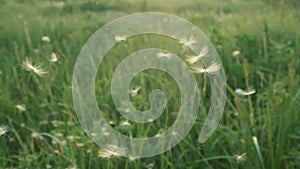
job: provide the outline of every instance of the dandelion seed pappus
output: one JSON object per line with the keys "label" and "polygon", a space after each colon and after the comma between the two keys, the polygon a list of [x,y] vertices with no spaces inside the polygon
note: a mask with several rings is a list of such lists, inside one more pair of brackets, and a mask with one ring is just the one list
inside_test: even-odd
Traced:
{"label": "dandelion seed pappus", "polygon": [[[223,112],[226,98],[225,75],[221,60],[209,39],[194,25],[186,20],[176,16],[168,14],[151,12],[143,12],[130,15],[119,18],[105,25],[94,33],[83,46],[75,64],[72,82],[72,93],[75,111],[82,127],[87,133],[96,133],[90,138],[101,147],[98,153],[98,157],[109,158],[112,156],[124,156],[131,159],[149,157],[163,153],[175,146],[187,135],[192,128],[196,120],[198,112],[201,92],[198,87],[197,79],[201,73],[209,77],[211,85],[211,105],[207,117],[201,123],[203,125],[198,138],[199,143],[205,142],[213,133],[217,127]],[[112,78],[110,82],[110,93],[115,108],[122,116],[126,120],[117,122],[106,121],[103,114],[104,111],[99,108],[95,94],[95,85],[96,73],[102,62],[107,55],[116,44],[130,42],[135,35],[152,34],[172,38],[182,50],[190,50],[195,54],[188,57],[181,56],[171,51],[157,48],[147,48],[135,51],[126,56],[116,67],[112,74]],[[142,111],[133,106],[132,99],[138,98],[147,89],[144,85],[131,87],[131,83],[137,74],[149,69],[154,69],[168,74],[176,82],[180,92],[180,108],[175,121],[169,128],[160,131],[151,137],[137,137],[127,136],[122,134],[113,128],[111,124],[122,126],[131,127],[136,123],[151,123],[160,117],[165,110],[168,103],[166,94],[160,89],[153,89],[149,94],[149,109]],[[205,67],[197,67],[199,62]],[[116,149],[123,151],[116,153]]]}

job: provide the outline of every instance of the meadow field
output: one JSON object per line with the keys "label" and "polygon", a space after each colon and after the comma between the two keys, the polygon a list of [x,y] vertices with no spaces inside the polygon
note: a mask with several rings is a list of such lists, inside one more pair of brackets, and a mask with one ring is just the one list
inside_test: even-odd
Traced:
{"label": "meadow field", "polygon": [[[122,169],[159,169],[300,169],[300,87],[300,1],[294,0],[145,0],[0,0],[0,168],[37,169],[53,168],[84,169],[105,168]],[[159,155],[147,158],[125,158],[116,153],[110,154],[93,142],[81,127],[74,109],[72,95],[72,77],[74,65],[82,47],[91,35],[101,27],[117,18],[139,12],[161,12],[176,15],[189,21],[203,31],[211,41],[218,53],[225,71],[227,95],[226,106],[218,128],[206,142],[198,143],[198,137],[210,106],[211,94],[211,85],[206,74],[196,75],[201,95],[198,117],[191,131],[180,143],[170,150]],[[129,54],[145,48],[161,48],[183,55],[182,48],[178,42],[168,38],[150,34],[131,37],[117,45],[107,54],[99,67],[95,84],[95,92],[98,104],[105,118],[114,129],[125,135],[135,137],[148,137],[156,135],[170,127],[176,118],[176,113],[180,108],[180,92],[176,83],[168,74],[157,70],[146,70],[139,74],[131,83],[132,88],[140,86],[140,90],[137,95],[131,98],[132,104],[139,110],[149,109],[148,95],[153,89],[160,88],[165,92],[168,103],[163,115],[152,123],[135,123],[127,120],[119,114],[115,107],[110,93],[112,76],[119,63]],[[247,90],[256,91],[250,94]]]}

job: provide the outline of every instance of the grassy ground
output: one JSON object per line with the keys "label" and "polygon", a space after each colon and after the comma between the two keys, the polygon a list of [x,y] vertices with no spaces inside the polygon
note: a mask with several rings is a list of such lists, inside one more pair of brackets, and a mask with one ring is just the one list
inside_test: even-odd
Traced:
{"label": "grassy ground", "polygon": [[[154,1],[130,0],[97,1],[69,0],[60,1],[16,0],[6,1],[0,0],[0,143],[0,168],[132,168],[228,168],[295,169],[300,168],[300,128],[299,121],[300,91],[299,87],[300,49],[300,13],[297,1],[293,1],[293,5],[286,3],[277,4],[270,0],[270,5],[258,0],[253,1],[247,0],[192,0],[184,1],[176,0]],[[200,28],[210,39],[218,51],[226,72],[227,80],[228,98],[223,117],[218,128],[210,139],[203,144],[197,142],[199,132],[202,127],[202,120],[206,115],[210,102],[209,82],[203,82],[204,76],[199,77],[199,85],[202,91],[199,115],[195,125],[183,141],[168,152],[150,158],[136,159],[129,159],[121,157],[107,158],[98,157],[99,147],[91,141],[80,126],[73,108],[71,89],[72,74],[75,60],[86,40],[99,28],[112,20],[125,15],[143,11],[153,11],[169,13],[185,18]],[[167,96],[170,100],[164,115],[152,124],[141,124],[131,123],[131,128],[125,130],[121,123],[126,119],[118,116],[109,93],[105,92],[110,90],[110,82],[114,68],[127,55],[142,48],[157,47],[177,52],[181,49],[175,42],[152,35],[135,37],[114,48],[105,59],[98,72],[96,84],[96,93],[99,105],[107,119],[114,122],[114,128],[124,134],[138,136],[150,136],[169,127],[177,116],[173,112],[178,110],[180,94],[175,81],[162,72],[151,70],[142,73],[134,79],[131,86],[142,85],[141,93],[131,101],[140,110],[149,108],[146,98],[151,89],[159,87],[165,90]],[[22,69],[22,63],[26,57],[41,65],[49,72],[41,78]],[[238,88],[246,89],[250,87],[256,88],[256,94],[246,97],[239,97],[233,91]],[[49,57],[53,51],[58,57],[58,62],[49,63]],[[239,57],[232,57],[232,51],[240,51]],[[43,36],[49,36],[50,42],[41,40]],[[15,105],[23,105],[27,110],[18,109]],[[246,160],[241,159],[243,153],[246,153]]]}

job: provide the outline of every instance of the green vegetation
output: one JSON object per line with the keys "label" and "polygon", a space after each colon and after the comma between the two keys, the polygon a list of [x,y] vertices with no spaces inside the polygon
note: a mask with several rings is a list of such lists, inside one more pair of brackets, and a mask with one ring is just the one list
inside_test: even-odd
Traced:
{"label": "green vegetation", "polygon": [[[300,6],[297,0],[264,0],[163,0],[105,0],[101,1],[67,0],[50,0],[46,1],[36,0],[0,0],[0,155],[0,168],[128,168],[168,168],[172,169],[191,168],[230,169],[228,168],[295,169],[300,168],[300,116],[299,112],[300,100],[299,76],[300,72]],[[140,159],[130,159],[122,157],[102,158],[97,145],[93,143],[80,126],[72,102],[72,75],[75,62],[81,48],[89,37],[102,26],[116,18],[140,11],[151,11],[169,13],[186,19],[201,29],[209,38],[216,48],[223,63],[227,79],[228,98],[223,117],[218,128],[210,139],[203,144],[197,143],[198,135],[209,108],[210,98],[210,85],[205,75],[197,75],[199,86],[202,92],[199,115],[195,125],[181,143],[165,153],[153,157]],[[172,125],[180,105],[180,93],[175,81],[166,74],[156,70],[148,70],[138,75],[132,82],[133,87],[142,86],[137,97],[132,98],[133,105],[140,110],[149,108],[147,97],[150,91],[158,87],[164,90],[169,101],[163,116],[151,124],[139,124],[131,122],[131,126],[124,127],[124,120],[115,109],[110,94],[110,81],[116,67],[124,57],[137,50],[152,47],[162,48],[180,54],[182,48],[174,40],[152,35],[132,37],[113,48],[100,65],[95,86],[99,106],[107,119],[117,131],[136,137],[152,136]],[[39,64],[48,73],[40,77],[35,73],[26,71],[22,65],[26,58],[30,59],[34,65]],[[242,97],[233,92],[237,89],[255,88],[256,94]],[[53,64],[49,60],[51,55],[59,58]]]}

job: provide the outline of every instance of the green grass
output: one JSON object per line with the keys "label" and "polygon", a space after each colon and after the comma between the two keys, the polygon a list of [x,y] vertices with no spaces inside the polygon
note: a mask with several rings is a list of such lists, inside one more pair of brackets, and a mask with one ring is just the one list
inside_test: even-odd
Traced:
{"label": "green grass", "polygon": [[[299,121],[300,91],[299,87],[300,49],[300,17],[299,6],[290,4],[286,1],[280,5],[270,1],[230,0],[224,0],[223,5],[217,0],[190,0],[186,1],[174,0],[157,1],[127,0],[102,1],[64,0],[60,1],[18,0],[0,1],[0,125],[9,126],[9,131],[0,137],[0,168],[65,168],[73,166],[80,168],[146,168],[152,165],[156,168],[220,168],[224,169],[249,168],[295,169],[300,168],[300,128]],[[203,144],[197,142],[198,136],[209,108],[210,98],[210,85],[203,76],[198,76],[199,87],[202,91],[199,115],[194,126],[188,135],[176,146],[167,152],[153,157],[131,160],[122,157],[106,159],[98,157],[99,147],[90,140],[79,124],[72,102],[72,75],[75,62],[81,48],[89,37],[102,26],[116,18],[140,11],[153,11],[169,13],[185,18],[200,28],[211,40],[220,55],[227,77],[227,103],[220,125],[211,138]],[[134,37],[116,46],[105,58],[98,71],[96,83],[96,94],[99,106],[102,110],[106,119],[114,121],[114,128],[123,134],[138,137],[153,136],[158,132],[171,126],[176,117],[176,113],[180,108],[180,93],[174,80],[165,73],[154,70],[148,70],[138,75],[132,82],[132,86],[142,85],[142,89],[137,98],[132,99],[133,104],[140,110],[150,108],[146,97],[156,87],[164,90],[169,101],[164,115],[153,123],[147,124],[139,124],[131,122],[132,126],[131,130],[125,129],[119,125],[125,119],[119,115],[113,104],[110,94],[110,81],[115,68],[128,54],[141,49],[152,47],[165,49],[183,55],[181,48],[174,40],[152,35]],[[36,63],[40,63],[49,73],[42,77],[31,75],[22,68],[22,63],[26,57],[30,58]],[[237,88],[245,89],[252,86],[258,92],[248,97],[239,97],[233,92]],[[52,64],[48,61],[52,52],[57,53],[59,61]],[[237,161],[236,156],[247,152],[247,160]],[[18,104],[24,104],[27,111],[21,112],[14,107]],[[232,57],[233,50],[241,50],[239,60]],[[41,40],[42,36],[48,36],[52,40],[48,43]],[[253,136],[257,137],[258,143],[254,145]],[[71,136],[79,136],[74,141]]]}

